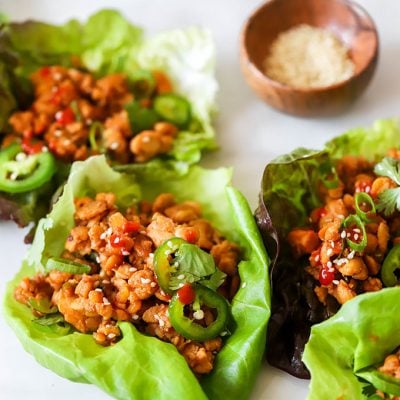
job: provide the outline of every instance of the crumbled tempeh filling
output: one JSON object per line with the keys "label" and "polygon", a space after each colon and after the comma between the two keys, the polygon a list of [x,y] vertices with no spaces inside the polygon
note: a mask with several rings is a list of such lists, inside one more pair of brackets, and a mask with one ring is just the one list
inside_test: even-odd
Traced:
{"label": "crumbled tempeh filling", "polygon": [[[130,321],[141,331],[174,344],[187,361],[192,370],[200,375],[212,371],[215,356],[223,344],[221,337],[203,342],[190,341],[178,334],[171,325],[167,311],[170,297],[160,289],[153,266],[154,252],[164,241],[173,237],[180,237],[199,247],[213,256],[216,266],[227,275],[218,292],[231,300],[239,286],[238,266],[240,254],[238,246],[228,241],[206,220],[201,218],[200,204],[189,201],[177,204],[171,194],[165,193],[158,196],[153,203],[142,202],[139,207],[131,206],[124,214],[115,206],[115,195],[108,193],[98,193],[94,199],[87,197],[75,199],[75,225],[66,240],[63,258],[91,266],[90,274],[72,274],[55,270],[47,274],[24,278],[15,290],[15,297],[20,303],[29,304],[32,299],[37,302],[46,299],[56,306],[67,322],[83,333],[92,332],[97,343],[104,345],[114,344],[122,336],[116,321]],[[197,315],[207,327],[215,319],[211,309],[204,308],[203,313]]]}

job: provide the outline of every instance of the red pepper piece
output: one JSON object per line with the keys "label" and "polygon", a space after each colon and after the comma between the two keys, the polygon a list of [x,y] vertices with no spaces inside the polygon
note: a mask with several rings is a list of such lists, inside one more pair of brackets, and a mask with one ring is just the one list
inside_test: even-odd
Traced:
{"label": "red pepper piece", "polygon": [[59,111],[55,114],[55,118],[58,123],[62,125],[66,125],[71,123],[75,121],[75,115],[73,111],[70,107],[67,107],[67,108],[61,111]]}
{"label": "red pepper piece", "polygon": [[185,240],[189,243],[193,244],[197,242],[198,238],[198,234],[196,230],[194,229],[189,229],[185,231],[184,235],[183,235]]}
{"label": "red pepper piece", "polygon": [[124,223],[123,228],[123,232],[125,233],[129,233],[136,232],[140,231],[141,227],[140,223],[135,221],[128,221]]}
{"label": "red pepper piece", "polygon": [[45,145],[43,141],[40,141],[34,142],[26,138],[25,137],[22,141],[21,145],[22,149],[26,154],[31,155],[36,154],[42,152]]}
{"label": "red pepper piece", "polygon": [[178,298],[181,303],[187,305],[193,303],[195,299],[195,291],[190,283],[185,283],[177,292]]}
{"label": "red pepper piece", "polygon": [[328,285],[334,280],[335,276],[335,271],[333,271],[327,268],[322,268],[319,275],[319,280],[322,286],[323,285]]}

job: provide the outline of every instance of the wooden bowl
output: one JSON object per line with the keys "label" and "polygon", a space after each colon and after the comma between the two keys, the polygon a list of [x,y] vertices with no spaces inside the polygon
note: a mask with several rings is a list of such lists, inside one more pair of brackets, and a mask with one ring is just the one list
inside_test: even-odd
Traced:
{"label": "wooden bowl", "polygon": [[[354,2],[347,0],[270,0],[257,9],[246,22],[241,33],[240,53],[241,65],[246,81],[255,92],[266,102],[273,107],[283,112],[305,117],[331,115],[344,110],[364,91],[371,79],[376,68],[378,57],[378,35],[374,22],[364,9]],[[266,76],[263,65],[271,45],[280,33],[300,24],[306,24],[328,30],[337,36],[349,50],[348,54],[355,66],[355,72],[350,78],[334,85],[320,88],[295,88],[278,82]]]}

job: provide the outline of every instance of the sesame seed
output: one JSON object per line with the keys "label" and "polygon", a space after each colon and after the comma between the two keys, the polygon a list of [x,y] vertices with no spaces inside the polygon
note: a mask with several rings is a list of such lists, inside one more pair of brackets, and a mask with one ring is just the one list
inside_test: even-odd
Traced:
{"label": "sesame seed", "polygon": [[48,152],[48,150],[47,146],[42,146],[41,150],[43,151],[41,152]]}
{"label": "sesame seed", "polygon": [[345,218],[343,214],[339,214],[337,215],[338,219],[344,219]]}
{"label": "sesame seed", "polygon": [[355,251],[354,250],[350,252],[347,257],[349,259],[353,259],[355,254]]}
{"label": "sesame seed", "polygon": [[14,172],[10,174],[10,179],[14,181],[18,178],[18,173],[16,172]]}
{"label": "sesame seed", "polygon": [[330,245],[332,249],[335,247],[335,243],[332,241],[330,241]]}
{"label": "sesame seed", "polygon": [[365,192],[368,193],[370,192],[371,188],[370,186],[366,186],[365,188]]}
{"label": "sesame seed", "polygon": [[95,291],[98,292],[102,292],[102,289],[100,288],[96,288]]}
{"label": "sesame seed", "polygon": [[149,253],[149,257],[151,258],[154,258],[154,253]]}
{"label": "sesame seed", "polygon": [[356,232],[354,235],[354,239],[356,240],[360,237],[359,236]]}
{"label": "sesame seed", "polygon": [[200,320],[204,318],[204,311],[202,310],[198,310],[193,313],[193,317],[198,320]]}
{"label": "sesame seed", "polygon": [[185,276],[184,274],[179,274],[181,275],[178,275],[177,279],[182,280],[186,277]]}
{"label": "sesame seed", "polygon": [[138,269],[134,267],[130,267],[129,270],[131,272],[136,272],[137,270]]}
{"label": "sesame seed", "polygon": [[120,238],[118,237],[117,236],[114,240],[114,243],[117,244],[120,242]]}
{"label": "sesame seed", "polygon": [[107,235],[106,231],[104,232],[100,235],[100,239],[103,240],[105,239]]}
{"label": "sesame seed", "polygon": [[224,331],[220,333],[220,336],[225,336],[229,333],[226,331]]}
{"label": "sesame seed", "polygon": [[348,232],[346,235],[346,237],[350,237],[352,235]]}
{"label": "sesame seed", "polygon": [[151,282],[150,286],[154,288],[154,286],[155,288],[157,284],[155,283],[157,282]]}
{"label": "sesame seed", "polygon": [[340,235],[343,240],[346,236],[346,232],[344,231],[342,231]]}
{"label": "sesame seed", "polygon": [[105,296],[103,299],[103,304],[108,305],[110,305],[111,304],[107,298]]}
{"label": "sesame seed", "polygon": [[332,282],[333,284],[338,285],[339,283],[339,281],[337,280],[332,280]]}
{"label": "sesame seed", "polygon": [[126,250],[123,250],[122,253],[123,256],[129,256],[130,254],[130,252]]}
{"label": "sesame seed", "polygon": [[174,264],[173,265],[178,268],[179,267],[179,263],[178,262],[174,262]]}
{"label": "sesame seed", "polygon": [[106,235],[108,235],[108,236],[112,234],[112,229],[110,226],[106,231]]}
{"label": "sesame seed", "polygon": [[109,339],[113,339],[117,336],[113,333],[111,333],[107,335],[107,338]]}
{"label": "sesame seed", "polygon": [[137,314],[133,314],[135,315],[132,315],[132,319],[135,320],[139,319],[139,316]]}
{"label": "sesame seed", "polygon": [[331,261],[328,261],[326,265],[327,265],[328,268],[332,268],[332,264],[333,265]]}
{"label": "sesame seed", "polygon": [[149,136],[143,136],[142,138],[142,142],[145,143],[151,142],[149,141],[151,140]]}
{"label": "sesame seed", "polygon": [[25,153],[21,152],[17,154],[15,158],[16,161],[22,161],[26,159],[27,157],[27,155]]}
{"label": "sesame seed", "polygon": [[98,256],[96,256],[96,262],[99,263],[100,263],[100,257]]}
{"label": "sesame seed", "polygon": [[160,318],[158,322],[160,327],[166,326],[165,325],[165,321],[161,319]]}
{"label": "sesame seed", "polygon": [[357,233],[360,233],[362,231],[358,228],[354,228],[353,231]]}
{"label": "sesame seed", "polygon": [[184,283],[180,283],[178,286],[178,288],[182,288],[184,285]]}
{"label": "sesame seed", "polygon": [[151,279],[147,278],[140,278],[142,284],[149,284],[151,281]]}
{"label": "sesame seed", "polygon": [[328,256],[332,255],[333,251],[333,250],[334,249],[331,248],[327,249],[327,254]]}
{"label": "sesame seed", "polygon": [[320,255],[319,254],[315,256],[315,261],[318,262],[320,258]]}
{"label": "sesame seed", "polygon": [[244,288],[245,288],[247,284],[248,283],[244,282],[241,287]]}
{"label": "sesame seed", "polygon": [[113,150],[114,150],[118,149],[119,145],[119,143],[117,142],[113,142],[110,144],[110,148]]}

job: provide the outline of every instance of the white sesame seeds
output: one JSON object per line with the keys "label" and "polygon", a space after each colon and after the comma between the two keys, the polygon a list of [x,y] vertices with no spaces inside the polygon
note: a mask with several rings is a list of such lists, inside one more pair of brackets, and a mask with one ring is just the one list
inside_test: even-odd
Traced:
{"label": "white sesame seeds", "polygon": [[333,249],[332,248],[328,248],[327,251],[327,255],[330,256],[332,255],[333,251]]}
{"label": "white sesame seeds", "polygon": [[337,280],[332,280],[332,282],[333,284],[338,285],[339,283],[339,281]]}
{"label": "white sesame seeds", "polygon": [[23,152],[18,153],[15,157],[15,160],[18,161],[24,161],[27,157],[27,155]]}
{"label": "white sesame seeds", "polygon": [[362,231],[358,228],[354,228],[353,231],[357,233],[360,233]]}
{"label": "white sesame seeds", "polygon": [[149,258],[154,258],[154,253],[149,253]]}
{"label": "white sesame seeds", "polygon": [[121,252],[123,256],[129,256],[130,254],[130,252],[126,250],[124,250]]}
{"label": "white sesame seeds", "polygon": [[352,251],[348,254],[347,259],[353,259],[355,254],[355,251],[354,250]]}
{"label": "white sesame seeds", "polygon": [[345,218],[343,214],[338,214],[337,217],[339,219],[344,219]]}
{"label": "white sesame seeds", "polygon": [[342,231],[340,235],[340,236],[342,239],[346,238],[346,231]]}
{"label": "white sesame seeds", "polygon": [[99,265],[100,261],[100,258],[97,254],[95,261],[96,259],[96,261]]}
{"label": "white sesame seeds", "polygon": [[222,337],[227,335],[229,333],[226,331],[224,331],[220,333],[220,337],[221,335]]}
{"label": "white sesame seeds", "polygon": [[348,259],[346,258],[339,258],[335,260],[334,259],[333,263],[339,266],[340,266],[347,263],[348,261]]}
{"label": "white sesame seeds", "polygon": [[140,278],[142,284],[149,284],[151,281],[151,279],[147,278]]}
{"label": "white sesame seeds", "polygon": [[44,152],[48,152],[49,151],[47,146],[42,146],[41,151]]}
{"label": "white sesame seeds", "polygon": [[120,238],[119,237],[115,237],[114,242],[116,244],[120,243]]}
{"label": "white sesame seeds", "polygon": [[119,143],[117,142],[113,142],[110,144],[110,148],[113,150],[114,150],[118,149],[119,145]]}
{"label": "white sesame seeds", "polygon": [[371,187],[370,186],[366,186],[365,188],[365,192],[368,193],[371,191]]}
{"label": "white sesame seeds", "polygon": [[109,333],[107,336],[108,339],[114,339],[116,336],[117,335],[113,333]]}
{"label": "white sesame seeds", "polygon": [[248,283],[244,282],[241,287],[244,289],[247,285],[247,284]]}
{"label": "white sesame seeds", "polygon": [[152,282],[151,281],[150,286],[154,288],[155,287],[157,286],[156,282]]}
{"label": "white sesame seeds", "polygon": [[184,285],[184,283],[180,283],[178,286],[178,288],[182,288]]}
{"label": "white sesame seeds", "polygon": [[204,318],[204,311],[200,309],[201,310],[198,310],[193,313],[193,317],[197,320],[200,320]]}
{"label": "white sesame seeds", "polygon": [[11,173],[9,179],[15,181],[18,177],[18,173],[16,172],[12,172],[14,173]]}
{"label": "white sesame seeds", "polygon": [[330,245],[332,249],[336,246],[335,245],[334,241],[330,241]]}
{"label": "white sesame seeds", "polygon": [[326,265],[328,268],[332,268],[333,265],[331,261],[328,261]]}
{"label": "white sesame seeds", "polygon": [[98,292],[102,292],[102,289],[100,288],[96,288],[95,291]]}
{"label": "white sesame seeds", "polygon": [[103,304],[108,305],[110,305],[111,304],[107,298],[105,297],[103,297]]}
{"label": "white sesame seeds", "polygon": [[186,277],[185,276],[184,274],[181,274],[177,276],[177,279],[182,280]]}
{"label": "white sesame seeds", "polygon": [[139,318],[140,317],[136,314],[133,314],[132,317],[133,320],[138,320]]}
{"label": "white sesame seeds", "polygon": [[100,239],[103,240],[105,240],[107,236],[106,230],[105,232],[104,232],[100,235]]}
{"label": "white sesame seeds", "polygon": [[131,272],[136,272],[137,270],[138,269],[134,267],[130,267],[129,270]]}
{"label": "white sesame seeds", "polygon": [[360,237],[359,236],[356,232],[354,235],[354,239],[356,240]]}
{"label": "white sesame seeds", "polygon": [[318,262],[320,258],[320,256],[321,255],[317,254],[314,259],[316,263],[317,262]]}
{"label": "white sesame seeds", "polygon": [[149,141],[151,140],[149,136],[143,136],[142,138],[142,142],[145,143],[151,142]]}
{"label": "white sesame seeds", "polygon": [[179,267],[179,263],[178,262],[174,262],[173,266],[174,264],[174,267],[178,268]]}

